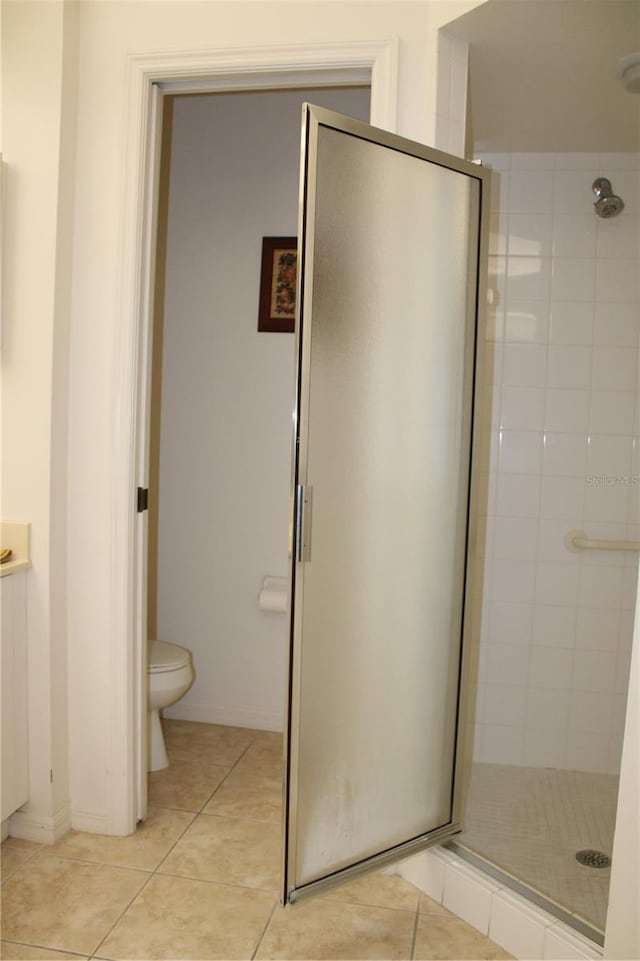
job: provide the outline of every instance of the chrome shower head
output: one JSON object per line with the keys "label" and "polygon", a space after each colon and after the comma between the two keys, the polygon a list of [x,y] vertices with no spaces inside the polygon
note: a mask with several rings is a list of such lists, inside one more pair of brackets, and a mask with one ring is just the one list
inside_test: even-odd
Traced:
{"label": "chrome shower head", "polygon": [[595,211],[601,218],[608,218],[616,216],[621,213],[625,206],[623,200],[618,196],[613,193],[611,182],[606,178],[602,177],[597,179],[593,182],[592,189],[597,198],[594,204]]}

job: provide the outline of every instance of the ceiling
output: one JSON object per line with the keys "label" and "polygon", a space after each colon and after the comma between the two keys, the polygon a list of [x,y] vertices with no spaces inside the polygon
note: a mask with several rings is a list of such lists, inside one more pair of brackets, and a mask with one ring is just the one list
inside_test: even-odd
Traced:
{"label": "ceiling", "polygon": [[640,50],[640,0],[490,0],[444,27],[445,31],[470,42],[470,123],[474,149],[487,151],[604,152],[640,150],[640,94],[629,94],[611,72],[619,58]]}

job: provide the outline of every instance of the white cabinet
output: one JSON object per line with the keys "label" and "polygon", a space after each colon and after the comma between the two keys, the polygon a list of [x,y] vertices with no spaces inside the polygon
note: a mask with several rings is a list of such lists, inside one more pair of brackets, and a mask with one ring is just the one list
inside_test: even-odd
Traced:
{"label": "white cabinet", "polygon": [[26,570],[19,570],[0,579],[1,605],[1,745],[1,820],[3,821],[28,800],[28,738],[27,689]]}

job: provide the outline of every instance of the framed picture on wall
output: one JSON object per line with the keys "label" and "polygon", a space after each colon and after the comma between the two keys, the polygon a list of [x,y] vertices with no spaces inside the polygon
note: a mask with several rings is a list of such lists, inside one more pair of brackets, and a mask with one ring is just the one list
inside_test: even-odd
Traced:
{"label": "framed picture on wall", "polygon": [[297,237],[263,237],[262,252],[258,331],[267,332],[294,332],[295,324],[297,259]]}

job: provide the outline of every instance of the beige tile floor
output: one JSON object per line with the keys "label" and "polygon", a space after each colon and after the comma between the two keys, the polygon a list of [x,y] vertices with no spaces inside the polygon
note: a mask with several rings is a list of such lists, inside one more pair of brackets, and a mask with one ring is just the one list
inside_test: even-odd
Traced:
{"label": "beige tile floor", "polygon": [[280,735],[181,721],[165,721],[166,738],[171,764],[168,770],[149,775],[149,817],[132,837],[116,838],[73,832],[51,847],[9,838],[2,846],[2,957],[8,959],[122,959],[126,961],[239,959],[505,959],[511,956],[398,876],[375,874],[284,910],[278,903],[282,767]]}

